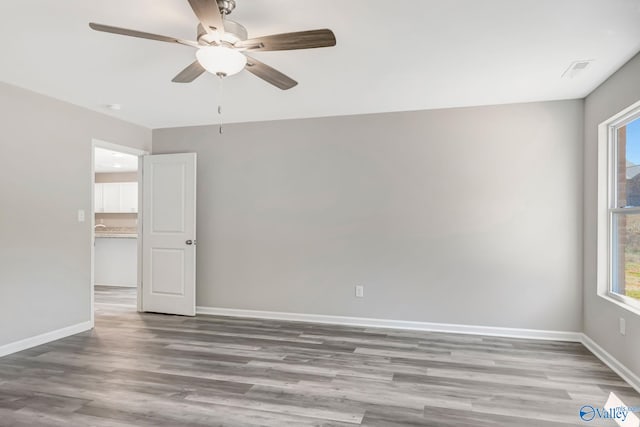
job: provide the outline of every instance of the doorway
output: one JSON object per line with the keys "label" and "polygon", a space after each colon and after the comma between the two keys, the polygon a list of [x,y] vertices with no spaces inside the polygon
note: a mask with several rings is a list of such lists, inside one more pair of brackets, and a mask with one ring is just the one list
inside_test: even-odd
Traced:
{"label": "doorway", "polygon": [[140,191],[142,156],[148,153],[144,151],[102,141],[94,140],[92,146],[92,166],[91,177],[92,199],[91,222],[92,230],[91,265],[92,278],[91,305],[91,318],[94,323],[96,309],[123,312],[132,312],[139,311],[141,306],[140,280],[141,224],[140,217],[141,195]]}

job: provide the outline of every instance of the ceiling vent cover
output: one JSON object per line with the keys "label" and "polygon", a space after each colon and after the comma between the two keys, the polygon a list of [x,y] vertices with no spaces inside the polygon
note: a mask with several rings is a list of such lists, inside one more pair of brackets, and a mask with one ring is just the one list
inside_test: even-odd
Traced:
{"label": "ceiling vent cover", "polygon": [[589,66],[593,60],[581,60],[572,62],[568,68],[564,72],[562,75],[563,78],[573,78],[576,76]]}

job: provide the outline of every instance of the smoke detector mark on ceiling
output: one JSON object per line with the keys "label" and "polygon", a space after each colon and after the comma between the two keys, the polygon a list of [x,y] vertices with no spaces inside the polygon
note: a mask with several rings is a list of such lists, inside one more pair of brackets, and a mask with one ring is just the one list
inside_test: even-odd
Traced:
{"label": "smoke detector mark on ceiling", "polygon": [[587,60],[581,60],[572,62],[568,68],[564,71],[561,77],[563,78],[567,78],[571,79],[575,77],[590,65],[593,59]]}

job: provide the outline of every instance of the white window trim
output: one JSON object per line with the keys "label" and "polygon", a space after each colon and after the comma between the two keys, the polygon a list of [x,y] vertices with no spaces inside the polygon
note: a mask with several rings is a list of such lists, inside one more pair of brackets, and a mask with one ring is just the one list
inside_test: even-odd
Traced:
{"label": "white window trim", "polygon": [[640,208],[630,208],[622,209],[612,208],[612,203],[615,192],[615,180],[611,178],[615,172],[616,153],[615,146],[610,142],[615,141],[615,128],[640,116],[640,101],[639,101],[598,125],[598,145],[597,160],[598,164],[597,211],[597,292],[600,297],[640,316],[640,302],[632,298],[617,294],[610,291],[613,271],[612,266],[612,240],[611,231],[613,224],[613,212],[623,211],[628,213],[640,211]]}

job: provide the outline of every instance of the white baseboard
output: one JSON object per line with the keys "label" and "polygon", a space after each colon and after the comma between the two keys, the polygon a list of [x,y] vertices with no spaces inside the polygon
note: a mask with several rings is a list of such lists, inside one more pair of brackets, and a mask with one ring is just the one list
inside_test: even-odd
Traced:
{"label": "white baseboard", "polygon": [[640,394],[640,377],[631,371],[605,350],[589,337],[582,333],[582,344],[598,358],[613,370],[617,374],[628,383]]}
{"label": "white baseboard", "polygon": [[0,346],[0,357],[4,356],[24,350],[69,336],[72,335],[89,330],[93,327],[92,321],[88,321],[38,335]]}
{"label": "white baseboard", "polygon": [[196,314],[238,317],[257,318],[306,322],[365,327],[412,330],[480,335],[503,337],[578,342],[582,342],[582,333],[576,332],[556,331],[495,327],[437,323],[380,319],[324,315],[295,313],[247,310],[198,306],[196,310]]}

